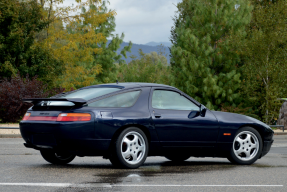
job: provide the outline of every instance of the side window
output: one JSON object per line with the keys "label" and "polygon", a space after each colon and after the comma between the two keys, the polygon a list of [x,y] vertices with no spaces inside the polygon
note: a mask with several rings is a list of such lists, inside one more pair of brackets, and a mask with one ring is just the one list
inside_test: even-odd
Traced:
{"label": "side window", "polygon": [[92,103],[88,104],[88,106],[93,107],[131,107],[137,100],[139,96],[141,91],[131,91],[133,92],[128,92],[120,94],[115,95],[110,97],[99,100]]}
{"label": "side window", "polygon": [[189,100],[183,96],[176,92],[164,90],[155,90],[153,91],[152,100],[152,107],[158,109],[162,109],[181,110],[190,110],[199,111],[199,107]]}

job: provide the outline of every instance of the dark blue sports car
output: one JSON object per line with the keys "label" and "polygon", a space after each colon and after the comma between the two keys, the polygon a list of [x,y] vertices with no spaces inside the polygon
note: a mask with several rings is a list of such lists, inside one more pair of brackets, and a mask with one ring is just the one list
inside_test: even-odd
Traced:
{"label": "dark blue sports car", "polygon": [[215,111],[211,111],[195,100],[174,87],[159,84],[141,83],[114,83],[86,87],[49,98],[37,99],[24,99],[25,102],[33,103],[33,107],[28,110],[20,124],[21,133],[26,143],[24,145],[29,148],[40,150],[41,154],[46,161],[55,164],[65,164],[70,162],[77,156],[102,156],[112,162],[115,166],[129,168],[136,168],[143,164],[148,156],[163,156],[172,161],[184,161],[191,156],[198,157],[221,157],[228,158],[232,163],[243,164],[251,164],[268,153],[273,141],[273,131],[269,126],[260,121],[250,117],[237,114]]}

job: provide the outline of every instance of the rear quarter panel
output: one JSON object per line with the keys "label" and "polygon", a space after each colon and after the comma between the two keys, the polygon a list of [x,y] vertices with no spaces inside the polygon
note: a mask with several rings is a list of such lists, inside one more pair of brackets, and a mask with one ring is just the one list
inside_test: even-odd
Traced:
{"label": "rear quarter panel", "polygon": [[[151,87],[143,87],[134,89],[135,90],[141,89],[141,93],[136,103],[132,107],[124,108],[101,108],[85,107],[85,109],[93,111],[95,115],[95,133],[94,137],[97,139],[114,139],[117,135],[122,130],[127,127],[139,127],[144,129],[148,132],[147,135],[150,141],[150,150],[157,150],[158,146],[158,138],[154,127],[152,123],[151,115],[148,109],[149,95]],[[108,115],[102,116],[103,112]]]}

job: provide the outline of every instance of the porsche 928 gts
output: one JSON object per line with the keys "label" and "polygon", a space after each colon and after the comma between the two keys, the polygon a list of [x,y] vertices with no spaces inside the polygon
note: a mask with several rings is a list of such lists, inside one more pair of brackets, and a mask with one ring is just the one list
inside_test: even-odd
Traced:
{"label": "porsche 928 gts", "polygon": [[25,99],[23,101],[34,104],[28,110],[20,124],[21,135],[25,141],[24,146],[38,150],[47,162],[54,164],[66,164],[72,161],[75,157],[94,156],[102,156],[116,166],[126,168],[137,168],[143,164],[148,156],[163,156],[172,161],[184,161],[191,157],[219,157],[226,158],[233,163],[245,165],[251,164],[268,153],[272,144],[274,133],[270,127],[262,122],[251,117],[238,114],[216,111],[212,111],[186,94],[171,86],[147,83],[115,83],[90,86],[73,91],[57,95],[50,98]]}

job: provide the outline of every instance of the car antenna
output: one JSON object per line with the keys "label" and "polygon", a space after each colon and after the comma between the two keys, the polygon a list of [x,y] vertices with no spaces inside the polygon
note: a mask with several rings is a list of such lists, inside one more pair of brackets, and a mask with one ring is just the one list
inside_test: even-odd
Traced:
{"label": "car antenna", "polygon": [[117,79],[116,81],[117,85],[119,83]]}

